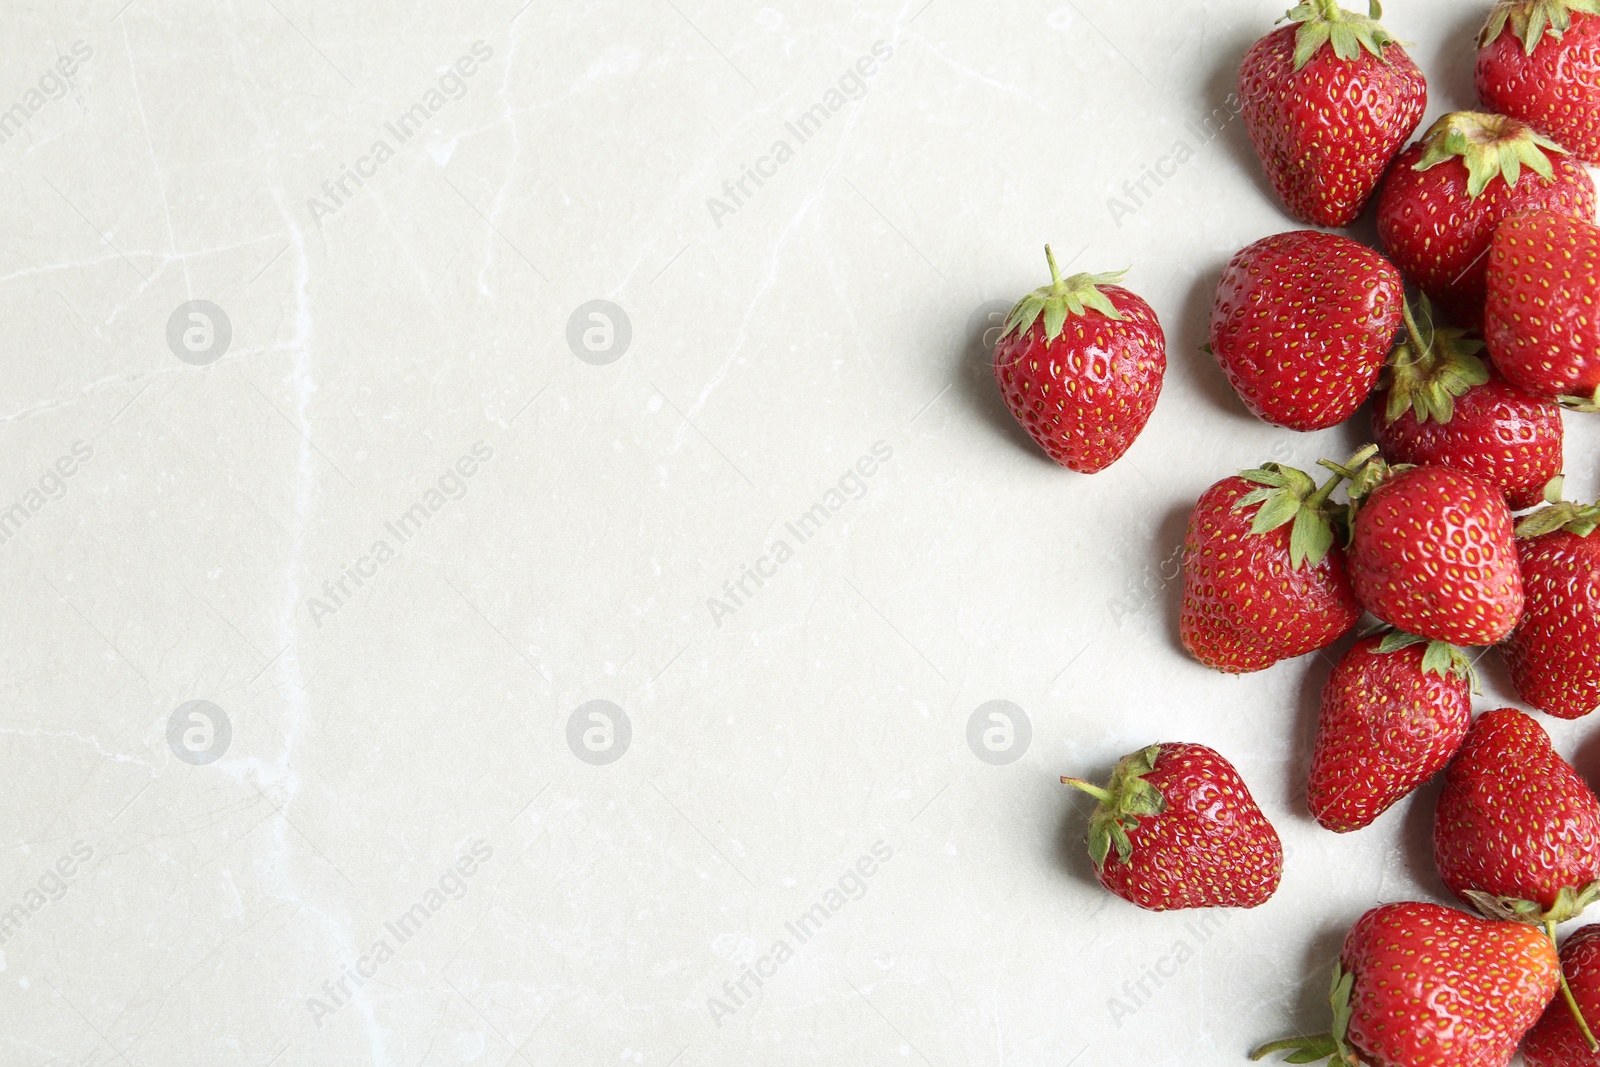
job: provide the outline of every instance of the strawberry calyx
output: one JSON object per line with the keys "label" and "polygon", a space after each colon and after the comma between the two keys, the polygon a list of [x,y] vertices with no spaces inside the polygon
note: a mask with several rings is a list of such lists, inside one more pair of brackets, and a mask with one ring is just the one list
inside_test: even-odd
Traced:
{"label": "strawberry calyx", "polygon": [[1441,424],[1449,422],[1454,415],[1455,398],[1488,381],[1488,368],[1477,354],[1485,348],[1483,341],[1469,338],[1465,330],[1436,325],[1432,306],[1426,295],[1420,295],[1414,305],[1408,301],[1403,305],[1404,337],[1393,349],[1384,368],[1380,387],[1387,392],[1386,422],[1392,423],[1410,409],[1420,424],[1431,418]]}
{"label": "strawberry calyx", "polygon": [[[1289,546],[1291,567],[1320,566],[1333,545],[1336,525],[1340,524],[1343,506],[1330,503],[1333,490],[1351,475],[1350,469],[1322,461],[1335,473],[1319,488],[1308,473],[1273,462],[1240,472],[1240,477],[1260,487],[1241,496],[1232,507],[1236,511],[1255,504],[1259,506],[1251,523],[1251,534],[1260,536],[1293,522]],[[1351,466],[1364,461],[1372,454],[1365,451],[1352,459]]]}
{"label": "strawberry calyx", "polygon": [[1516,186],[1525,165],[1548,183],[1554,182],[1554,169],[1547,153],[1567,154],[1567,150],[1524,123],[1506,116],[1482,112],[1459,111],[1448,114],[1436,121],[1423,137],[1424,153],[1414,166],[1415,171],[1424,171],[1452,159],[1460,159],[1468,171],[1468,196],[1475,198],[1481,195],[1496,176],[1501,177],[1509,187]]}
{"label": "strawberry calyx", "polygon": [[1327,460],[1319,460],[1320,465],[1343,474],[1350,481],[1347,490],[1348,504],[1344,515],[1346,535],[1353,533],[1355,514],[1376,489],[1396,474],[1415,468],[1415,464],[1390,464],[1380,456],[1376,445],[1367,445],[1342,466]]}
{"label": "strawberry calyx", "polygon": [[1355,60],[1364,49],[1385,63],[1390,61],[1383,51],[1386,46],[1400,43],[1377,20],[1383,15],[1379,0],[1370,0],[1368,17],[1339,8],[1337,0],[1302,0],[1280,20],[1299,23],[1295,39],[1294,70],[1299,71],[1324,47],[1331,44],[1337,57],[1345,61]]}
{"label": "strawberry calyx", "polygon": [[1287,1052],[1286,1063],[1305,1064],[1324,1060],[1337,1067],[1360,1067],[1360,1062],[1345,1040],[1351,1015],[1350,1001],[1355,977],[1354,973],[1344,971],[1341,963],[1335,962],[1330,1002],[1333,1013],[1333,1023],[1328,1034],[1295,1037],[1273,1042],[1258,1048],[1251,1053],[1250,1060],[1258,1061],[1277,1052]]}
{"label": "strawberry calyx", "polygon": [[1570,27],[1572,13],[1600,15],[1600,0],[1500,0],[1493,9],[1478,38],[1479,48],[1486,47],[1499,37],[1508,25],[1516,38],[1521,41],[1526,55],[1531,55],[1546,33],[1560,39]]}
{"label": "strawberry calyx", "polygon": [[1376,649],[1377,653],[1389,653],[1420,644],[1426,644],[1421,665],[1424,674],[1433,673],[1443,678],[1451,675],[1469,681],[1473,692],[1481,693],[1478,675],[1465,651],[1449,642],[1427,638],[1392,628],[1380,641]]}
{"label": "strawberry calyx", "polygon": [[1564,479],[1559,476],[1547,483],[1544,493],[1547,506],[1531,513],[1520,520],[1515,529],[1517,537],[1531,538],[1560,530],[1586,538],[1600,526],[1600,504],[1582,505],[1561,499]]}
{"label": "strawberry calyx", "polygon": [[1488,919],[1543,926],[1563,923],[1578,916],[1591,904],[1600,899],[1600,881],[1581,887],[1564,886],[1560,889],[1552,906],[1546,910],[1536,901],[1513,897],[1499,896],[1476,890],[1464,890],[1461,895]]}
{"label": "strawberry calyx", "polygon": [[1557,402],[1565,409],[1583,413],[1593,413],[1600,412],[1600,388],[1597,388],[1591,395],[1564,395],[1557,398]]}
{"label": "strawberry calyx", "polygon": [[1120,283],[1127,270],[1099,274],[1081,273],[1062,279],[1051,248],[1047,243],[1045,251],[1053,282],[1031,292],[1015,304],[1004,323],[1000,341],[1013,333],[1026,333],[1043,314],[1046,345],[1061,335],[1065,323],[1069,317],[1082,316],[1092,310],[1118,322],[1124,318],[1098,286]]}
{"label": "strawberry calyx", "polygon": [[1086,792],[1099,802],[1090,820],[1088,839],[1090,854],[1097,871],[1103,868],[1114,847],[1121,864],[1131,863],[1133,848],[1129,832],[1137,827],[1140,818],[1160,816],[1167,808],[1167,800],[1159,789],[1143,778],[1155,768],[1160,755],[1161,745],[1152,745],[1119,760],[1107,785],[1099,787],[1079,779],[1063,776],[1061,782]]}

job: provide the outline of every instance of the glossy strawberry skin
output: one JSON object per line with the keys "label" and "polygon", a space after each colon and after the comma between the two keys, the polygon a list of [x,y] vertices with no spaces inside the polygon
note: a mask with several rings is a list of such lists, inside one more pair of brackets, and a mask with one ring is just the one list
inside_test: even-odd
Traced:
{"label": "glossy strawberry skin", "polygon": [[1056,463],[1085,474],[1100,471],[1122,456],[1146,425],[1159,397],[1166,367],[1165,337],[1154,310],[1139,296],[1119,286],[1101,288],[1123,319],[1119,322],[1093,310],[1067,320],[1061,335],[1047,342],[1042,318],[1023,331],[1006,335],[997,343],[994,358],[996,378],[1006,403],[1021,425]]}
{"label": "glossy strawberry skin", "polygon": [[1419,421],[1414,409],[1407,409],[1392,423],[1387,420],[1382,404],[1374,404],[1373,424],[1374,438],[1390,463],[1444,466],[1476,476],[1502,490],[1514,511],[1539,505],[1545,485],[1563,470],[1563,426],[1560,407],[1495,377],[1488,383],[1473,387],[1455,399],[1454,415],[1449,422]]}
{"label": "glossy strawberry skin", "polygon": [[1239,251],[1225,269],[1214,300],[1210,337],[1212,353],[1249,411],[1266,422],[1308,432],[1336,425],[1348,419],[1371,392],[1402,320],[1403,284],[1398,270],[1378,253],[1344,236],[1302,229],[1270,236]]}
{"label": "glossy strawberry skin", "polygon": [[1347,1040],[1369,1067],[1506,1067],[1520,1040],[1557,992],[1559,964],[1555,948],[1539,930],[1525,924],[1484,920],[1450,908],[1424,903],[1397,903],[1375,908],[1361,917],[1346,936],[1340,965],[1354,976]]}
{"label": "glossy strawberry skin", "polygon": [[1508,27],[1478,53],[1474,77],[1479,97],[1490,110],[1517,118],[1546,133],[1591,165],[1600,165],[1600,17],[1579,12],[1572,14],[1570,28],[1559,37],[1547,31],[1528,56],[1521,41]]}
{"label": "glossy strawberry skin", "polygon": [[1545,397],[1565,395],[1592,396],[1600,385],[1600,294],[1595,281],[1600,275],[1600,227],[1557,212],[1533,211],[1506,220],[1496,232],[1488,259],[1484,334],[1492,361],[1505,377],[1528,392]]}
{"label": "glossy strawberry skin", "polygon": [[1239,76],[1239,94],[1245,126],[1272,185],[1293,216],[1309,224],[1332,228],[1347,226],[1359,216],[1389,164],[1416,127],[1427,107],[1426,79],[1401,46],[1392,43],[1383,49],[1387,63],[1363,50],[1355,60],[1340,60],[1331,48],[1322,48],[1298,73],[1294,69],[1296,26],[1277,29],[1257,42],[1246,55]]}
{"label": "glossy strawberry skin", "polygon": [[1425,643],[1389,651],[1378,651],[1384,637],[1375,635],[1358,640],[1340,659],[1322,690],[1319,728],[1313,756],[1308,792],[1310,812],[1323,827],[1340,833],[1361,829],[1444,768],[1465,737],[1471,717],[1471,687],[1467,677],[1422,670]]}
{"label": "glossy strawberry skin", "polygon": [[1552,748],[1546,732],[1526,714],[1509,708],[1484,713],[1473,723],[1457,755],[1448,768],[1435,816],[1434,855],[1441,877],[1452,892],[1469,904],[1468,891],[1535,902],[1543,909],[1552,909],[1562,888],[1581,889],[1600,879],[1600,803],[1585,782]]}
{"label": "glossy strawberry skin", "polygon": [[1168,807],[1163,814],[1142,819],[1129,835],[1134,847],[1129,863],[1122,863],[1114,852],[1099,870],[1099,879],[1106,889],[1140,907],[1156,911],[1208,907],[1256,907],[1273,896],[1282,878],[1282,840],[1259,808],[1234,766],[1217,752],[1199,744],[1163,743],[1153,771],[1143,777],[1164,795]]}
{"label": "glossy strawberry skin", "polygon": [[1523,608],[1523,594],[1510,514],[1501,491],[1481,479],[1449,468],[1427,466],[1398,472],[1379,485],[1358,509],[1348,556],[1352,585],[1361,603],[1381,620],[1407,632],[1461,646],[1495,644],[1511,632]]}
{"label": "glossy strawberry skin", "polygon": [[[1600,1067],[1600,1054],[1589,1051],[1564,998],[1554,999],[1523,1041],[1522,1050],[1527,1067]],[[1564,941],[1559,952],[1562,967],[1577,1004],[1592,1028],[1600,1018],[1600,925],[1590,925],[1577,930]]]}
{"label": "glossy strawberry skin", "polygon": [[1475,328],[1482,319],[1486,291],[1487,253],[1496,228],[1505,219],[1520,212],[1541,207],[1580,218],[1594,218],[1596,200],[1594,183],[1580,164],[1565,155],[1551,154],[1555,180],[1549,183],[1529,168],[1524,167],[1514,189],[1497,177],[1477,199],[1468,195],[1466,165],[1457,157],[1420,172],[1413,168],[1425,153],[1420,141],[1401,152],[1379,190],[1377,220],[1380,245],[1405,276],[1428,294],[1456,323]]}
{"label": "glossy strawberry skin", "polygon": [[1261,670],[1280,660],[1299,656],[1328,645],[1355,625],[1361,613],[1346,570],[1343,552],[1336,544],[1319,565],[1295,568],[1290,562],[1290,526],[1256,535],[1249,529],[1258,506],[1251,505],[1235,511],[1235,502],[1258,487],[1236,475],[1214,484],[1201,497],[1192,511],[1184,545],[1184,582],[1179,631],[1185,647],[1203,664],[1226,673],[1244,673]]}
{"label": "glossy strawberry skin", "polygon": [[1501,649],[1518,697],[1539,710],[1563,719],[1580,718],[1600,707],[1600,531],[1583,537],[1562,529],[1539,536],[1517,540],[1526,604],[1520,623]]}

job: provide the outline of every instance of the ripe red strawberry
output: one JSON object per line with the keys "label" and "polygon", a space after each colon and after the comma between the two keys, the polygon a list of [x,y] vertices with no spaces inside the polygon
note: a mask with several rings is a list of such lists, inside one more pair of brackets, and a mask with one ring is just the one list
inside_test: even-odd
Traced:
{"label": "ripe red strawberry", "polygon": [[1480,98],[1488,109],[1515,117],[1556,138],[1589,164],[1600,165],[1600,3],[1595,0],[1500,0],[1480,35],[1475,84]]}
{"label": "ripe red strawberry", "polygon": [[1600,506],[1580,507],[1566,502],[1529,515],[1518,527],[1518,547],[1526,604],[1521,620],[1502,649],[1518,698],[1539,709],[1566,720],[1581,717],[1600,707],[1600,536],[1593,533],[1600,522]]}
{"label": "ripe red strawberry", "polygon": [[1371,392],[1402,320],[1403,285],[1399,271],[1380,254],[1347,237],[1303,229],[1274,235],[1255,242],[1235,255],[1223,273],[1213,305],[1209,348],[1248,410],[1269,423],[1303,431],[1326,428],[1347,420]]}
{"label": "ripe red strawberry", "polygon": [[1256,1050],[1253,1060],[1278,1052],[1289,1052],[1288,1063],[1309,1063],[1326,1057],[1331,1064],[1373,1067],[1506,1067],[1524,1033],[1535,1023],[1557,989],[1560,966],[1554,945],[1535,929],[1518,923],[1487,921],[1450,908],[1415,902],[1383,905],[1364,914],[1349,931],[1335,973],[1331,1000],[1334,1018],[1331,1034],[1287,1039]]}
{"label": "ripe red strawberry", "polygon": [[1472,671],[1463,653],[1453,646],[1394,631],[1361,639],[1340,658],[1322,691],[1320,720],[1307,791],[1311,813],[1322,826],[1336,832],[1349,832],[1365,826],[1444,768],[1465,737],[1471,717]]}
{"label": "ripe red strawberry", "polygon": [[1165,336],[1154,312],[1140,297],[1116,285],[1122,273],[1061,277],[1049,247],[1045,247],[1053,282],[1025,296],[1011,310],[994,351],[995,373],[1004,399],[1018,421],[1055,462],[1086,474],[1100,471],[1122,456],[1144,428],[1157,402],[1166,366]]}
{"label": "ripe red strawberry", "polygon": [[1597,281],[1600,276],[1600,227],[1556,212],[1532,211],[1507,219],[1497,230],[1488,260],[1485,335],[1493,362],[1509,380],[1535,395],[1561,399],[1567,406],[1589,411],[1600,410],[1600,310],[1597,306]]}
{"label": "ripe red strawberry", "polygon": [[[1496,644],[1511,632],[1522,610],[1523,594],[1510,514],[1501,491],[1478,477],[1442,467],[1427,466],[1384,472],[1382,461],[1376,461],[1359,474],[1351,496],[1356,503],[1348,559],[1352,585],[1360,602],[1382,621],[1407,632],[1457,645]],[[1379,478],[1376,489],[1366,487]]]}
{"label": "ripe red strawberry", "polygon": [[1503,490],[1513,510],[1536,506],[1550,480],[1561,474],[1563,458],[1563,425],[1559,408],[1491,375],[1477,354],[1483,342],[1467,339],[1464,331],[1435,326],[1427,297],[1421,297],[1415,315],[1407,309],[1405,339],[1394,349],[1381,381],[1373,416],[1374,435],[1386,460],[1396,464],[1445,466],[1477,476]]}
{"label": "ripe red strawberry", "polygon": [[1343,227],[1360,215],[1391,160],[1417,126],[1427,106],[1426,79],[1402,47],[1375,19],[1381,14],[1376,0],[1371,3],[1371,19],[1340,9],[1336,0],[1304,0],[1286,16],[1294,23],[1262,37],[1246,54],[1239,76],[1239,96],[1246,128],[1271,183],[1294,217],[1316,226]]}
{"label": "ripe red strawberry", "polygon": [[1326,646],[1353,627],[1362,613],[1347,575],[1343,549],[1334,543],[1330,494],[1343,476],[1335,475],[1320,490],[1305,472],[1271,463],[1216,483],[1201,496],[1190,516],[1184,547],[1180,635],[1185,646],[1202,664],[1227,673],[1249,673]]}
{"label": "ripe red strawberry", "polygon": [[1486,712],[1473,723],[1462,746],[1448,768],[1435,816],[1434,857],[1444,882],[1456,896],[1493,918],[1552,924],[1568,920],[1600,896],[1600,802],[1581,777],[1552,749],[1548,735],[1531,717],[1513,708]]}
{"label": "ripe red strawberry", "polygon": [[1212,749],[1199,744],[1167,743],[1147,747],[1120,760],[1105,789],[1065,776],[1061,781],[1089,793],[1099,801],[1091,818],[1088,839],[1089,849],[1102,885],[1116,895],[1148,910],[1214,907],[1256,907],[1271,897],[1280,883],[1283,859],[1281,841],[1232,764]]}
{"label": "ripe red strawberry", "polygon": [[1515,119],[1485,113],[1457,112],[1438,119],[1421,141],[1401,152],[1378,193],[1378,234],[1382,247],[1406,277],[1420,287],[1455,321],[1476,328],[1483,315],[1487,253],[1496,227],[1504,219],[1525,209],[1544,208],[1582,218],[1595,217],[1595,187],[1587,172],[1558,145]]}
{"label": "ripe red strawberry", "polygon": [[[1600,1063],[1600,1056],[1593,1051],[1569,1005],[1562,998],[1552,1002],[1523,1040],[1522,1051],[1527,1067],[1592,1067]],[[1567,938],[1560,948],[1560,958],[1565,979],[1584,1018],[1600,1021],[1600,925],[1590,925],[1580,929]]]}

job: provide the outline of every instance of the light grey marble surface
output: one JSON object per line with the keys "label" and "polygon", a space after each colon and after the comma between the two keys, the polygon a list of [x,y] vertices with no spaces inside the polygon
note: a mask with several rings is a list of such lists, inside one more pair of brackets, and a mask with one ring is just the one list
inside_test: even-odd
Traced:
{"label": "light grey marble surface", "polygon": [[[1432,795],[1349,838],[1317,830],[1300,800],[1322,662],[1298,662],[1243,680],[1208,673],[1175,646],[1173,561],[1189,503],[1238,466],[1345,453],[1361,430],[1295,436],[1249,419],[1198,349],[1219,267],[1245,242],[1293,225],[1268,198],[1226,98],[1240,56],[1284,2],[729,3],[712,0],[428,4],[72,0],[5,9],[3,185],[0,507],[20,506],[1,544],[4,703],[0,722],[0,1061],[7,1065],[600,1064],[1237,1064],[1251,1043],[1323,1025],[1324,971],[1348,922],[1374,902],[1439,894],[1425,843]],[[992,311],[1044,280],[1044,240],[1077,270],[1122,268],[1167,324],[1172,366],[1151,427],[1122,463],[1091,479],[1053,468],[1006,421],[974,338]],[[1290,847],[1283,890],[1266,908],[1205,918],[1143,914],[1098,890],[1081,850],[1086,809],[1056,782],[1156,740],[1205,741],[1235,760]],[[1469,104],[1474,4],[1409,0],[1387,19],[1431,76],[1434,114]],[[995,699],[1021,707],[1011,763],[981,761],[967,741],[970,718]],[[1594,422],[1568,417],[1573,492],[1596,492]],[[1124,187],[1158,164],[1172,176],[1135,205]],[[1582,724],[1554,729],[1564,751],[1595,761]],[[1507,695],[1492,663],[1485,707]]]}

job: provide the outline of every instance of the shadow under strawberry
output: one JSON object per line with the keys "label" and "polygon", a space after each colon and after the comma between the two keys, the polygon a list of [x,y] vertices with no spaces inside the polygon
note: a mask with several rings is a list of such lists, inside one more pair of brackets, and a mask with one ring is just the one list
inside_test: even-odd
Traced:
{"label": "shadow under strawberry", "polygon": [[1416,789],[1400,806],[1404,811],[1404,820],[1401,830],[1401,850],[1405,872],[1416,885],[1426,892],[1428,898],[1441,902],[1450,902],[1455,899],[1440,875],[1435,861],[1433,840],[1435,816],[1438,800],[1443,788],[1442,773]]}
{"label": "shadow under strawberry", "polygon": [[[1095,912],[1118,899],[1103,890],[1093,862],[1085,846],[1089,823],[1097,802],[1083,794],[1068,790],[1064,794],[1067,800],[1063,803],[1052,852],[1056,867],[1078,882],[1090,887],[1094,895],[1091,910]],[[1111,775],[1112,763],[1095,764],[1093,779],[1102,782]]]}
{"label": "shadow under strawberry", "polygon": [[[993,357],[994,342],[1010,305],[1006,303],[1006,309],[998,312],[999,322],[993,321],[993,314],[970,321],[954,350],[949,373],[957,395],[994,432],[1012,443],[1031,460],[1051,469],[1057,467],[1036,445],[1008,408],[997,385]],[[995,300],[985,306],[998,307],[1006,301]]]}
{"label": "shadow under strawberry", "polygon": [[1312,820],[1307,798],[1310,769],[1320,720],[1322,691],[1336,663],[1354,642],[1360,629],[1359,625],[1331,645],[1296,661],[1296,666],[1302,669],[1301,684],[1297,695],[1293,749],[1285,767],[1285,802],[1297,815]]}
{"label": "shadow under strawberry", "polygon": [[1215,360],[1203,349],[1209,340],[1210,326],[1218,282],[1229,259],[1220,257],[1198,273],[1184,301],[1175,323],[1169,324],[1169,374],[1176,370],[1186,379],[1185,388],[1188,392],[1202,394],[1216,409],[1252,422],[1256,421],[1222,373]]}
{"label": "shadow under strawberry", "polygon": [[1478,51],[1477,38],[1484,25],[1490,5],[1461,5],[1458,18],[1453,19],[1449,32],[1438,38],[1439,45],[1428,59],[1425,68],[1429,73],[1430,112],[1448,112],[1458,110],[1476,110],[1479,106],[1479,99],[1475,88],[1474,73]]}

